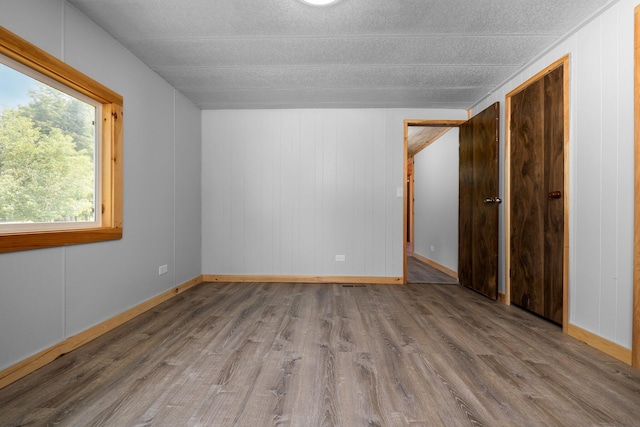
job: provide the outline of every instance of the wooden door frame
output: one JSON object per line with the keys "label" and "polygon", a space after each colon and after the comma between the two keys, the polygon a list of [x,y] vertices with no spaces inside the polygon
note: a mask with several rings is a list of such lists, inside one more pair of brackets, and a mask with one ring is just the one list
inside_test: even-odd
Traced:
{"label": "wooden door frame", "polygon": [[633,282],[632,337],[632,366],[640,369],[640,254],[640,6],[636,6],[634,13],[635,18],[634,27],[634,156],[635,160],[634,169],[634,250]]}
{"label": "wooden door frame", "polygon": [[[411,126],[436,127],[458,127],[467,121],[465,120],[433,120],[411,119],[404,119],[404,126],[403,172],[403,229],[403,284],[407,285],[407,213],[407,197],[411,197],[408,193],[407,178],[408,180],[408,127]],[[414,165],[414,176],[415,174],[415,163]],[[415,241],[413,245],[415,250]]]}
{"label": "wooden door frame", "polygon": [[407,179],[406,179],[408,188],[407,195],[408,196],[407,205],[408,212],[407,213],[407,218],[409,223],[407,229],[408,233],[407,238],[407,243],[412,245],[412,252],[413,254],[414,232],[414,210],[415,212],[414,203],[414,155],[412,155],[407,158],[408,169],[407,167]]}
{"label": "wooden door frame", "polygon": [[505,215],[505,303],[510,306],[511,300],[511,280],[510,276],[511,258],[511,158],[511,103],[512,97],[526,88],[532,83],[538,80],[551,71],[563,66],[564,139],[563,144],[564,170],[563,200],[564,206],[563,267],[563,313],[562,326],[563,332],[568,333],[569,281],[569,200],[570,196],[569,185],[569,135],[570,125],[569,107],[570,103],[569,84],[570,78],[569,55],[565,55],[517,87],[506,95],[505,134]]}

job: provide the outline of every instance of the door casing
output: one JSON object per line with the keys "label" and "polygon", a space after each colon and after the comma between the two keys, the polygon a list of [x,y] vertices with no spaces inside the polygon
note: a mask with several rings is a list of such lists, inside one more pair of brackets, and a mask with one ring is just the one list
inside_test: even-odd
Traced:
{"label": "door casing", "polygon": [[466,120],[432,120],[404,119],[404,150],[403,155],[404,169],[403,176],[404,176],[403,207],[403,284],[407,284],[407,247],[408,237],[407,235],[408,197],[413,197],[413,195],[409,195],[407,182],[408,176],[408,126],[457,127],[466,122]]}
{"label": "door casing", "polygon": [[563,67],[564,135],[563,149],[564,163],[564,183],[563,187],[564,219],[563,260],[563,312],[562,325],[563,331],[567,334],[568,324],[569,278],[569,205],[570,194],[569,183],[569,110],[569,81],[570,77],[569,62],[569,56],[566,55],[538,73],[506,95],[506,105],[505,158],[505,222],[504,226],[505,234],[505,303],[510,305],[511,297],[511,280],[510,276],[511,262],[511,199],[510,195],[511,189],[511,160],[510,156],[511,148],[511,105],[512,97],[552,70]]}
{"label": "door casing", "polygon": [[634,48],[635,52],[634,65],[634,102],[635,106],[634,117],[634,156],[635,160],[634,173],[635,177],[634,192],[634,256],[633,279],[634,283],[633,292],[632,365],[640,370],[640,6],[637,6],[634,11],[635,16],[634,29]]}

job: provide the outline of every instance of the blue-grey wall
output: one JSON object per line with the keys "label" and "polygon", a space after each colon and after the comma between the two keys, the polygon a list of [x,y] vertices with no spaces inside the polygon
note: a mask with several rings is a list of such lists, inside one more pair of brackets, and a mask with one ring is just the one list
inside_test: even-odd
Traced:
{"label": "blue-grey wall", "polygon": [[[200,187],[201,111],[92,22],[62,0],[4,0],[0,9],[0,25],[6,28],[124,96],[124,238],[116,241],[4,254],[0,255],[0,370],[193,278],[201,274]],[[158,267],[168,264],[168,273],[159,277]]]}

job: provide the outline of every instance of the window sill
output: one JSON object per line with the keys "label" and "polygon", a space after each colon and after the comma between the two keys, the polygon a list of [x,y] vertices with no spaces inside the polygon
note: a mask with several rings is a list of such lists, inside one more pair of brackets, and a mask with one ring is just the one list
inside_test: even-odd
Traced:
{"label": "window sill", "polygon": [[7,233],[0,236],[0,253],[12,252],[25,250],[47,248],[52,247],[114,240],[118,240],[122,238],[123,232],[123,228],[113,228],[103,227],[101,228],[96,228],[43,232],[25,232]]}
{"label": "window sill", "polygon": [[58,230],[17,231],[0,233],[0,253],[97,242],[121,239],[123,234],[123,214],[122,209],[123,201],[122,164],[123,150],[122,146],[123,136],[123,100],[122,96],[88,77],[40,49],[0,26],[0,54],[40,73],[100,103],[102,112],[100,158],[102,163],[101,174],[101,203],[96,202],[97,206],[102,206],[101,225],[94,228],[82,228]]}

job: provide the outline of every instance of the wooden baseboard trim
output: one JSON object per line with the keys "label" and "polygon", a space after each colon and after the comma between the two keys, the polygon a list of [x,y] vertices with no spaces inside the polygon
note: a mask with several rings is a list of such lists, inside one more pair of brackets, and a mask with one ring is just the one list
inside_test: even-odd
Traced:
{"label": "wooden baseboard trim", "polygon": [[568,324],[567,329],[567,334],[621,361],[630,365],[632,364],[632,351],[597,335],[571,324]]}
{"label": "wooden baseboard trim", "polygon": [[508,304],[506,294],[502,293],[498,293],[498,302],[505,304]]}
{"label": "wooden baseboard trim", "polygon": [[334,283],[357,284],[403,284],[403,277],[373,277],[351,276],[280,276],[222,275],[205,274],[203,277],[203,282],[221,282],[244,283]]}
{"label": "wooden baseboard trim", "polygon": [[8,385],[51,362],[61,356],[104,334],[177,295],[203,282],[201,275],[186,282],[148,300],[130,309],[92,327],[73,336],[9,367],[0,372],[0,389]]}
{"label": "wooden baseboard trim", "polygon": [[458,273],[430,259],[418,254],[414,252],[412,256],[417,259],[442,272],[455,279],[458,279]]}

